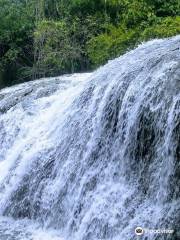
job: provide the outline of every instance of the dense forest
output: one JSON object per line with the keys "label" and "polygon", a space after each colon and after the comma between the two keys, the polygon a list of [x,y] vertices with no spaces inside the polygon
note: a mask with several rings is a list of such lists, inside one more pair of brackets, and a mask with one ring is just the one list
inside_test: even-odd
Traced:
{"label": "dense forest", "polygon": [[180,34],[180,0],[78,0],[0,0],[0,87],[8,86],[13,84],[43,77],[54,76],[66,73],[89,71],[97,67],[133,48],[139,43],[150,39],[168,37]]}

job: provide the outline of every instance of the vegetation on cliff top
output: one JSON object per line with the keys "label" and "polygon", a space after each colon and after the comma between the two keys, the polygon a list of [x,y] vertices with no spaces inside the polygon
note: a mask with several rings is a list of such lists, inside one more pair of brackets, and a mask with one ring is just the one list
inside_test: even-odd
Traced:
{"label": "vegetation on cliff top", "polygon": [[37,0],[0,0],[0,87],[8,86],[12,84],[46,76],[53,76],[65,73],[88,71],[95,68],[133,48],[139,43],[150,39],[168,37],[180,34],[180,4],[178,0],[171,0],[167,1],[161,0]]}

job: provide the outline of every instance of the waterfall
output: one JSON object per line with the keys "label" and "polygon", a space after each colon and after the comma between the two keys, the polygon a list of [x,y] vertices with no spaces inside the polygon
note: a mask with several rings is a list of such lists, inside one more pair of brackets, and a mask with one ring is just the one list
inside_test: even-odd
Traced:
{"label": "waterfall", "polygon": [[[0,90],[0,240],[19,240],[34,239],[45,240],[49,239],[80,240],[136,240],[135,227],[141,227],[145,229],[172,229],[173,233],[162,234],[146,232],[138,239],[150,240],[159,239],[180,239],[180,93],[180,36],[168,39],[151,41],[141,45],[135,49],[101,67],[93,73],[76,74],[38,80],[18,85]],[[38,238],[34,231],[42,230],[43,234]]]}

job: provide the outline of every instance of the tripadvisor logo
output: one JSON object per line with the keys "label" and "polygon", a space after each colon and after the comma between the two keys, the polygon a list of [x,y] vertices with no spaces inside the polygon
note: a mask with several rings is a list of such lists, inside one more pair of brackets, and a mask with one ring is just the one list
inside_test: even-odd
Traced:
{"label": "tripadvisor logo", "polygon": [[135,234],[139,236],[143,234],[144,232],[144,230],[140,227],[136,227],[135,232]]}

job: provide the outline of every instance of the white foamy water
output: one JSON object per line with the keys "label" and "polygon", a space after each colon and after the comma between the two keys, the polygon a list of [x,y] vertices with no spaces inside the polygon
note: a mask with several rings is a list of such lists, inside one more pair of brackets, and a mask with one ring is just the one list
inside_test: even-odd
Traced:
{"label": "white foamy water", "polygon": [[146,233],[140,238],[146,240],[163,239],[176,240],[180,235],[180,174],[179,169],[180,115],[180,36],[171,39],[159,40],[154,40],[140,46],[136,49],[110,62],[93,73],[76,74],[34,81],[0,90],[0,236],[0,240],[128,240],[134,240],[136,236],[134,231],[137,226],[150,229],[174,229],[174,233],[159,235]]}
{"label": "white foamy water", "polygon": [[43,229],[37,224],[32,221],[26,219],[24,220],[16,220],[16,221],[10,218],[5,217],[1,217],[0,220],[0,239],[3,240],[19,240],[17,239],[26,240],[64,240],[60,235],[58,231],[51,229],[48,230],[48,231],[45,229]]}

